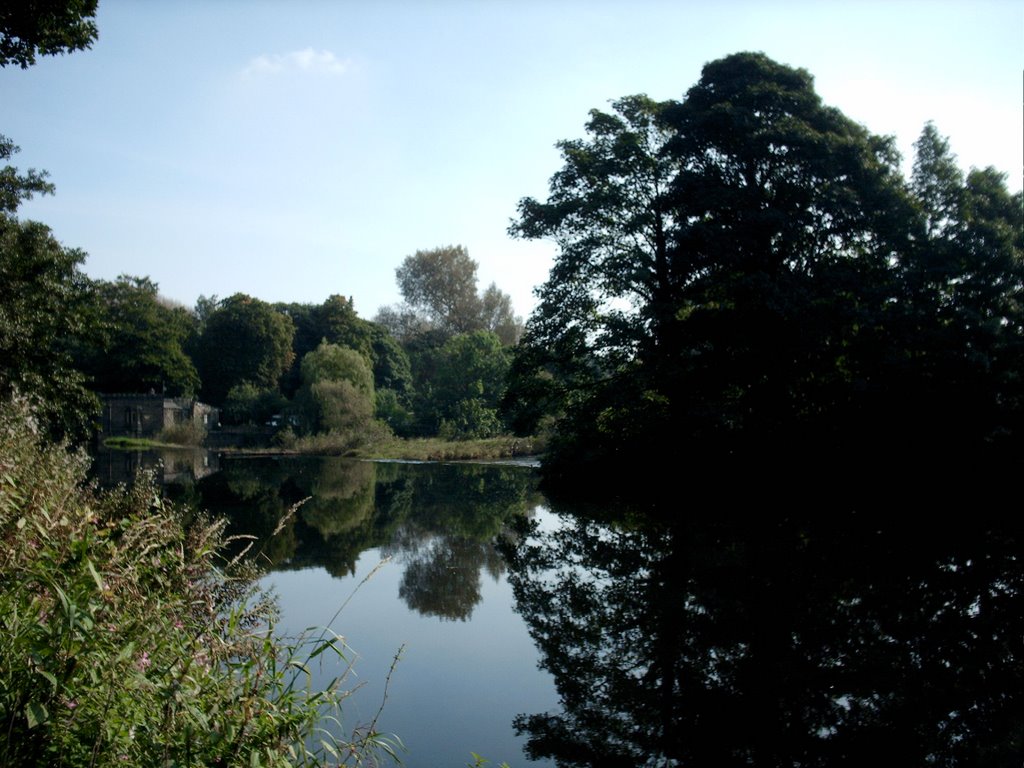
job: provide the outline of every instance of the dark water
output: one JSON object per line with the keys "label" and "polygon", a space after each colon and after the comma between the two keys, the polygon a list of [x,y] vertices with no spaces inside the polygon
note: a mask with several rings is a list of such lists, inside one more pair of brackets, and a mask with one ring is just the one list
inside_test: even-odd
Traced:
{"label": "dark water", "polygon": [[[256,534],[288,627],[295,631],[332,621],[353,650],[356,691],[345,710],[348,728],[366,724],[378,713],[393,656],[403,647],[377,727],[403,738],[410,766],[465,766],[472,751],[512,765],[649,766],[1016,766],[1024,765],[1024,536],[1016,505],[937,507],[844,508],[836,503],[794,504],[792,495],[741,506],[676,501],[642,509],[546,500],[536,491],[534,471],[518,467],[376,464],[330,459],[225,459],[216,471],[173,492],[232,519],[235,531]],[[267,538],[291,505],[308,497],[280,533]]]}

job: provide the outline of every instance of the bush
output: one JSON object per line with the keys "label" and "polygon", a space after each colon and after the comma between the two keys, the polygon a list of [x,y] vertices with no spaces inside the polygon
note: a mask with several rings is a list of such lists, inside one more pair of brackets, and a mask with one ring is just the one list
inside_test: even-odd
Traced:
{"label": "bush", "polygon": [[4,641],[0,646],[0,765],[38,766],[149,765],[293,765],[358,764],[382,751],[393,755],[393,743],[368,728],[346,740],[339,733],[343,675],[322,691],[311,690],[309,662],[345,656],[343,641],[331,632],[285,640],[274,632],[276,604],[254,586],[257,574],[252,565],[222,558],[225,522],[198,518],[188,525],[184,514],[163,500],[144,477],[132,487],[102,493],[81,485],[89,461],[85,456],[42,443],[28,406],[16,401],[0,409],[0,617]]}
{"label": "bush", "polygon": [[244,382],[231,388],[227,395],[222,412],[224,423],[235,425],[247,424],[262,425],[270,423],[273,418],[284,411],[288,404],[287,400],[278,390],[268,389],[260,389],[249,382]]}
{"label": "bush", "polygon": [[158,442],[176,445],[183,445],[196,446],[201,445],[206,438],[207,432],[203,426],[191,421],[176,424],[161,431],[157,438]]}

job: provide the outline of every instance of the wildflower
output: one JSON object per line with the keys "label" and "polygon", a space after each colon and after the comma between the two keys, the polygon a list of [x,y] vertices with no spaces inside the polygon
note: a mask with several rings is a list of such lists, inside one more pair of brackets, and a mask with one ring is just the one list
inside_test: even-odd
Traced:
{"label": "wildflower", "polygon": [[136,668],[141,671],[143,671],[151,665],[151,661],[149,657],[148,652],[144,651],[136,662]]}

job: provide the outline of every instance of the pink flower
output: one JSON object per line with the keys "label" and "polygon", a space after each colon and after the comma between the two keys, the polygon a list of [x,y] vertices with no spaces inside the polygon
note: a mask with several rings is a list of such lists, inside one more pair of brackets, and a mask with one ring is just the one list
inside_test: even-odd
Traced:
{"label": "pink flower", "polygon": [[151,661],[149,657],[148,652],[144,651],[139,658],[136,663],[136,668],[143,672],[146,669],[151,665]]}

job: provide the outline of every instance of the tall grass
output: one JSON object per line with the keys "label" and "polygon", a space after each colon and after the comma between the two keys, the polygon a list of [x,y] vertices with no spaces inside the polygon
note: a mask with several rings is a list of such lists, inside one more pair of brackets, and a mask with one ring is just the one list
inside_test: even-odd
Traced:
{"label": "tall grass", "polygon": [[[327,630],[309,631],[300,637],[284,638],[274,630],[278,607],[255,585],[258,574],[249,561],[224,559],[225,522],[201,518],[188,521],[184,512],[165,502],[144,477],[131,487],[102,493],[83,485],[88,459],[42,441],[28,407],[17,399],[0,408],[0,766],[291,766],[376,764],[394,758],[398,743],[369,728],[345,731],[342,720],[350,653],[341,637]],[[324,690],[312,687],[313,665],[330,663],[339,671]]]}

